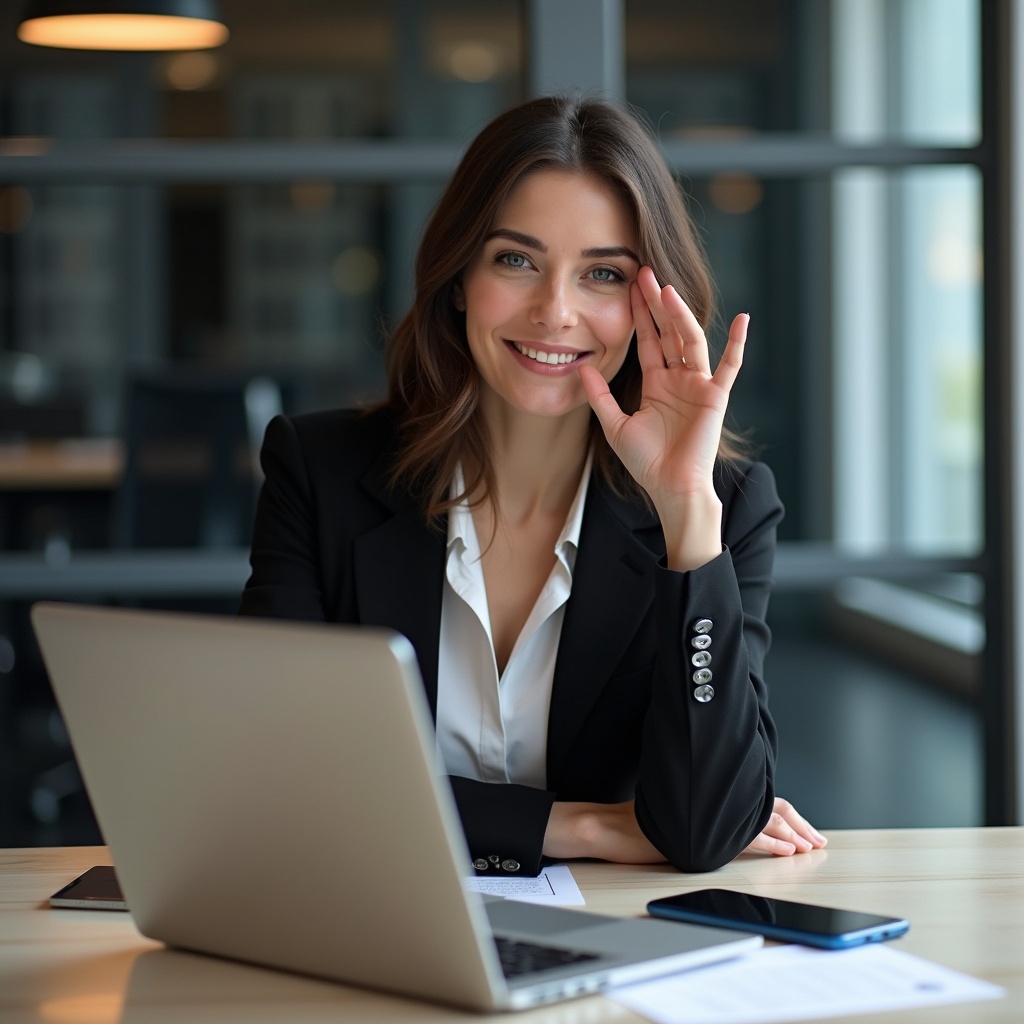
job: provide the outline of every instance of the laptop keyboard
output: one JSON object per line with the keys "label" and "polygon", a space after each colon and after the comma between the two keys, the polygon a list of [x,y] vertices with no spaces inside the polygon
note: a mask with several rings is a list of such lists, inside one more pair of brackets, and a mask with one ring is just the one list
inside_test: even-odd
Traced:
{"label": "laptop keyboard", "polygon": [[493,936],[505,978],[510,978],[525,974],[538,972],[599,959],[597,954],[552,947],[525,941],[514,940],[500,936]]}

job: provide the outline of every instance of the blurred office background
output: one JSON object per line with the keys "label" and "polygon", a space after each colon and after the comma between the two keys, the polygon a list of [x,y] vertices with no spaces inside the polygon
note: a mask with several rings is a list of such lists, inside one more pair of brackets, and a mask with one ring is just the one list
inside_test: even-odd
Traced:
{"label": "blurred office background", "polygon": [[[408,299],[417,234],[463,146],[496,112],[532,93],[577,85],[622,95],[653,123],[703,232],[721,295],[721,322],[743,309],[752,313],[752,336],[732,415],[776,474],[788,511],[781,535],[769,676],[782,745],[778,787],[821,827],[969,825],[1015,820],[1014,645],[1007,601],[1013,582],[1010,535],[1009,252],[1006,202],[1010,132],[1007,28],[1015,3],[959,0],[383,0],[370,6],[345,0],[221,0],[230,39],[219,48],[158,54],[95,52],[29,46],[16,38],[19,3],[5,0],[0,17],[0,435],[0,633],[0,846],[85,842],[96,837],[27,624],[27,605],[38,596],[231,611],[245,574],[238,535],[195,536],[176,560],[146,560],[115,529],[125,501],[133,389],[140,380],[218,389],[270,382],[272,397],[249,415],[363,401],[381,394],[381,339]],[[63,468],[26,470],[29,452]]]}

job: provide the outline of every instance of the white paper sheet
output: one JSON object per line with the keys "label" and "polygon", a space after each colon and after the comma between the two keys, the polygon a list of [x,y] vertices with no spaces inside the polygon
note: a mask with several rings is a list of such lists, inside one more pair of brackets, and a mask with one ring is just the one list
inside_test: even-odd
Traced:
{"label": "white paper sheet", "polygon": [[997,986],[954,971],[886,945],[874,944],[834,953],[796,945],[766,948],[743,958],[649,982],[624,987],[605,994],[657,1024],[761,1024],[1001,998],[1006,992]]}
{"label": "white paper sheet", "polygon": [[555,905],[583,905],[585,901],[567,865],[551,865],[543,869],[540,875],[533,877],[513,877],[491,876],[474,877],[466,880],[466,886],[469,890],[526,902]]}

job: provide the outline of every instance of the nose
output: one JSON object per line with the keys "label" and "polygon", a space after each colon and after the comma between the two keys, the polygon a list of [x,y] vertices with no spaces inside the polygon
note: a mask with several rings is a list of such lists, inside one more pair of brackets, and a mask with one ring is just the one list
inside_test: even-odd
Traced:
{"label": "nose", "polygon": [[578,315],[571,286],[560,278],[550,277],[539,281],[533,295],[530,314],[531,322],[550,331],[558,331],[576,325]]}

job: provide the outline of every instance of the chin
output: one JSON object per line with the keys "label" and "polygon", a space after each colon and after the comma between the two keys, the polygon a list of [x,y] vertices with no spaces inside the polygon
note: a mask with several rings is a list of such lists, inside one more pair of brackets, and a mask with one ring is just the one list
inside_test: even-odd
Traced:
{"label": "chin", "polygon": [[530,396],[508,403],[515,409],[524,414],[545,418],[556,419],[577,413],[588,404],[585,394],[580,389],[577,395],[556,397],[552,395],[550,399],[538,400],[539,396]]}

